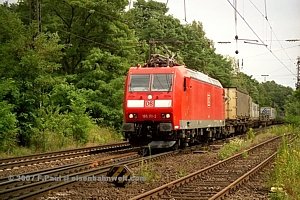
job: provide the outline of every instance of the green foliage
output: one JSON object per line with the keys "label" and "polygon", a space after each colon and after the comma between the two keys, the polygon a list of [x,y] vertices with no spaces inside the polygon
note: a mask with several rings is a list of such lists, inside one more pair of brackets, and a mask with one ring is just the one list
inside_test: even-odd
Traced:
{"label": "green foliage", "polygon": [[83,93],[83,89],[78,89],[73,85],[61,84],[54,87],[51,93],[50,100],[51,104],[56,105],[60,105],[61,109],[59,110],[66,115],[70,124],[69,125],[70,130],[71,128],[71,133],[74,139],[81,142],[87,142],[87,134],[92,126],[92,121],[86,112],[87,107],[86,106],[87,101]]}
{"label": "green foliage", "polygon": [[281,136],[287,134],[292,134],[294,131],[295,130],[293,126],[291,125],[283,125],[281,126],[272,127],[270,130],[270,132],[271,132],[277,135]]}
{"label": "green foliage", "polygon": [[14,145],[15,143],[17,130],[16,125],[17,121],[15,115],[11,112],[12,110],[12,105],[9,104],[3,101],[1,101],[0,104],[0,150],[3,151],[9,151],[13,144]]}
{"label": "green foliage", "polygon": [[178,174],[178,178],[180,178],[188,175],[188,173],[184,168],[180,168],[177,173]]}
{"label": "green foliage", "polygon": [[91,130],[88,135],[88,139],[89,143],[94,144],[105,144],[118,142],[122,141],[122,137],[123,138],[121,134],[117,132],[116,131],[115,129],[111,128],[104,127],[94,126]]}
{"label": "green foliage", "polygon": [[146,182],[151,182],[155,181],[160,178],[158,174],[155,171],[153,164],[149,163],[144,163],[144,161],[141,162],[143,163],[141,163],[139,171],[137,176],[139,176],[144,178]]}
{"label": "green foliage", "polygon": [[244,143],[244,141],[240,139],[235,139],[233,140],[232,140],[228,143],[227,143],[222,147],[218,153],[218,157],[222,160],[227,158],[233,155],[239,151],[243,147]]}
{"label": "green foliage", "polygon": [[112,55],[110,53],[101,51],[100,49],[93,49],[91,53],[83,63],[83,68],[88,69],[88,71],[78,74],[78,78],[80,81],[75,85],[79,88],[85,88],[84,94],[86,95],[87,103],[87,109],[90,114],[93,118],[97,120],[97,123],[112,126],[119,128],[122,122],[122,106],[123,98],[124,80],[124,76],[127,70],[129,65],[126,61],[126,59],[122,59],[121,57]]}
{"label": "green foliage", "polygon": [[290,123],[296,126],[300,126],[300,90],[298,89],[292,94],[294,95],[289,96],[286,102],[285,107],[286,112],[286,116],[285,120],[289,123]]}
{"label": "green foliage", "polygon": [[[50,32],[38,33],[35,22],[30,23],[22,17],[24,24],[12,10],[27,15],[28,1],[23,1],[11,9],[1,6],[0,21],[9,23],[0,23],[1,33],[0,39],[1,43],[0,52],[4,59],[0,64],[0,73],[3,78],[0,82],[0,100],[5,100],[15,106],[11,110],[18,121],[19,131],[18,137],[20,144],[44,150],[60,148],[66,145],[71,145],[75,142],[86,143],[89,139],[89,133],[95,126],[89,114],[99,123],[119,127],[122,117],[121,105],[124,76],[129,65],[127,60],[119,56],[126,56],[129,60],[135,57],[134,50],[130,51],[125,49],[126,42],[134,40],[133,33],[121,20],[121,10],[127,5],[125,1],[114,1],[110,3],[95,1],[74,1],[70,0],[63,3],[43,1],[43,8],[46,14],[43,18],[43,27]],[[103,44],[105,50],[99,49],[99,44]],[[72,74],[76,72],[78,74],[65,76],[65,74]],[[104,34],[98,34],[101,29]],[[108,21],[107,16],[112,16]],[[12,138],[17,139],[12,133]]]}
{"label": "green foliage", "polygon": [[[261,106],[259,87],[260,89],[260,85],[258,81],[252,78],[252,76],[249,76],[243,73],[240,73],[240,72],[236,74],[233,77],[232,85],[231,86],[237,87],[242,90],[248,92],[249,94],[253,99],[253,101],[259,103]],[[266,93],[265,91],[264,95]]]}
{"label": "green foliage", "polygon": [[242,153],[242,157],[245,159],[247,159],[249,155],[247,151],[245,151]]}
{"label": "green foliage", "polygon": [[[157,53],[170,55],[176,53],[178,60],[184,63],[188,67],[205,73],[221,81],[222,84],[226,86],[230,85],[231,81],[231,62],[222,56],[215,53],[215,49],[213,48],[212,41],[206,38],[201,22],[193,22],[190,24],[184,25],[180,24],[180,21],[171,16],[166,14],[168,10],[165,4],[150,0],[151,1],[139,0],[134,3],[134,8],[129,11],[127,15],[129,22],[129,27],[134,29],[140,41],[154,42],[156,46],[153,53]],[[141,53],[143,53],[146,60],[148,58],[149,52],[147,49],[141,48]]]}
{"label": "green foliage", "polygon": [[[288,140],[284,140],[279,151],[279,155],[276,159],[274,172],[271,178],[270,183],[271,187],[278,188],[275,193],[271,194],[271,199],[299,199],[300,197],[300,144],[300,140],[298,136],[292,144],[288,144]],[[299,130],[294,129],[298,134],[299,137]]]}
{"label": "green foliage", "polygon": [[264,92],[260,92],[261,96],[261,100],[260,105],[265,106],[270,106],[277,108],[277,110],[279,114],[283,112],[284,111],[285,101],[286,98],[283,97],[288,97],[292,95],[294,93],[293,92],[292,88],[276,84],[274,81],[267,81],[269,82],[262,83],[261,86],[262,87]]}
{"label": "green foliage", "polygon": [[[122,11],[128,3],[126,0],[113,0],[115,1],[93,0],[88,1],[82,0],[69,0],[62,2],[59,0],[45,0],[43,3],[44,16],[43,17],[43,25],[44,29],[53,32],[57,32],[63,43],[67,45],[64,50],[65,54],[63,60],[63,72],[70,74],[73,74],[81,71],[82,62],[89,54],[92,48],[98,47],[113,54],[126,57],[134,58],[135,51],[132,47],[131,43],[136,41],[133,33],[122,20]],[[127,46],[131,47],[129,50]]]}
{"label": "green foliage", "polygon": [[247,140],[251,140],[251,141],[255,138],[255,134],[252,128],[250,128],[248,132],[247,130]]}

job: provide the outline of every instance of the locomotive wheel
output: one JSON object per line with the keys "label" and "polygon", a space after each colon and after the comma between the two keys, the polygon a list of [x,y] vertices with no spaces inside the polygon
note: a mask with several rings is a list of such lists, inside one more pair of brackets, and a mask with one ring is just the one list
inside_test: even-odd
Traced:
{"label": "locomotive wheel", "polygon": [[174,151],[179,149],[181,146],[181,141],[179,138],[176,143],[172,146],[172,150],[174,150]]}

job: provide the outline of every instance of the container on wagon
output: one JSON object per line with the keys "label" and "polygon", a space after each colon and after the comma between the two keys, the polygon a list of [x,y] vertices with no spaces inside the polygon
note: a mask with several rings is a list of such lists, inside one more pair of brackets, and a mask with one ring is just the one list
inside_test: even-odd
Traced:
{"label": "container on wagon", "polygon": [[261,107],[260,110],[260,114],[262,119],[266,118],[268,120],[272,120],[276,119],[276,115],[277,113],[275,108],[269,107]]}
{"label": "container on wagon", "polygon": [[250,97],[248,94],[241,91],[234,87],[230,87],[232,88],[224,88],[225,92],[225,119],[228,120],[245,120],[250,118]]}

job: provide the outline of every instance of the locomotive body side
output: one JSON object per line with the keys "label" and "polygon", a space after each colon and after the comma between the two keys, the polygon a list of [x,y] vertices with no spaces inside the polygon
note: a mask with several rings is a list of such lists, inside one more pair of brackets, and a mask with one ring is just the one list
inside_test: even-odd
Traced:
{"label": "locomotive body side", "polygon": [[211,78],[206,75],[199,72],[195,72],[191,70],[187,70],[187,73],[185,77],[185,84],[183,92],[182,90],[183,101],[181,109],[182,110],[182,114],[180,122],[180,129],[192,129],[207,128],[222,127],[225,125],[224,112],[224,93],[223,88],[219,82]]}
{"label": "locomotive body side", "polygon": [[149,144],[152,141],[158,141],[159,146],[171,146],[175,144],[179,145],[191,143],[216,136],[217,135],[221,136],[222,130],[225,124],[224,113],[224,92],[221,84],[216,80],[211,78],[204,74],[190,70],[182,66],[170,67],[138,68],[136,67],[130,68],[126,81],[124,100],[124,120],[123,129],[125,137],[132,145],[137,146]]}

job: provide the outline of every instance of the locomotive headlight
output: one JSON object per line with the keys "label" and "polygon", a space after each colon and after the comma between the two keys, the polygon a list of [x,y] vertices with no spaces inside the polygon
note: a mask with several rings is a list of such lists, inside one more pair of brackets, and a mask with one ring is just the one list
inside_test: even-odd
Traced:
{"label": "locomotive headlight", "polygon": [[164,118],[168,119],[172,116],[168,113],[166,114],[164,113],[161,114],[162,118]]}
{"label": "locomotive headlight", "polygon": [[134,113],[132,113],[127,116],[131,119],[136,118],[138,118],[138,115]]}
{"label": "locomotive headlight", "polygon": [[148,95],[148,99],[151,100],[152,99],[152,95],[150,95],[152,94]]}

